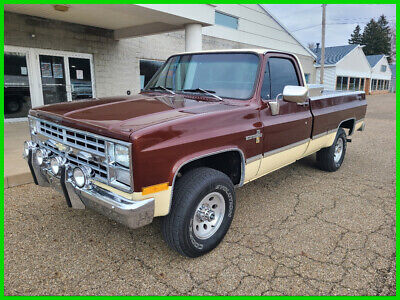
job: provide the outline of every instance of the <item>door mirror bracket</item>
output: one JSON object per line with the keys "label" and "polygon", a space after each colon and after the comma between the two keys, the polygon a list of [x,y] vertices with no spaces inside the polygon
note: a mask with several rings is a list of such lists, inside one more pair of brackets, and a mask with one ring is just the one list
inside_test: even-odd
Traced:
{"label": "door mirror bracket", "polygon": [[279,107],[280,109],[279,101],[278,101],[280,96],[281,97],[284,95],[282,94],[281,93],[277,95],[274,101],[272,101],[268,102],[270,106],[271,110],[271,115],[278,115],[279,113]]}

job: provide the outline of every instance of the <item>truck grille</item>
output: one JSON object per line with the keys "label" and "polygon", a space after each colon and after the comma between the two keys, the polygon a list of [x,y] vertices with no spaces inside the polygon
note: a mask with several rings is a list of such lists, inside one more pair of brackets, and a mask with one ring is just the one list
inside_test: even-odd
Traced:
{"label": "truck grille", "polygon": [[[74,167],[80,165],[85,165],[89,167],[93,170],[96,179],[103,182],[108,182],[108,168],[106,152],[106,139],[96,136],[92,134],[68,128],[43,120],[39,120],[39,124],[38,133],[50,139],[44,142],[43,146],[55,154],[65,157],[70,165]],[[92,155],[96,157],[96,159],[75,153],[66,153],[59,150],[51,141],[58,142]]]}
{"label": "truck grille", "polygon": [[105,140],[86,133],[78,132],[72,129],[68,129],[42,120],[40,120],[40,126],[39,131],[40,133],[56,140],[70,146],[87,151],[90,150],[94,151],[96,154],[105,155]]}

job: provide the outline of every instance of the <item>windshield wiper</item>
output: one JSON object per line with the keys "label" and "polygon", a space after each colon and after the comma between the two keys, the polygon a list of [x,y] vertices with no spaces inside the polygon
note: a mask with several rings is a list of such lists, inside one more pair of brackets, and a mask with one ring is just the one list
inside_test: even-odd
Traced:
{"label": "windshield wiper", "polygon": [[170,88],[167,88],[163,86],[155,86],[153,87],[148,88],[151,90],[161,89],[166,91],[174,95],[177,93],[173,92]]}
{"label": "windshield wiper", "polygon": [[187,92],[201,92],[208,95],[213,97],[221,101],[222,101],[222,98],[216,95],[215,96],[215,91],[202,89],[203,88],[197,88],[195,89],[185,89],[182,91]]}

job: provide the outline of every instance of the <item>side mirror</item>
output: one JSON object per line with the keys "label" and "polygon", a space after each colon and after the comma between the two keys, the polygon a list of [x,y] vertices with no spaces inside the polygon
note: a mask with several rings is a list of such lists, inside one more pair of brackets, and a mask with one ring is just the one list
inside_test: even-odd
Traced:
{"label": "side mirror", "polygon": [[283,94],[283,100],[290,102],[294,102],[299,104],[302,103],[306,102],[308,99],[308,90],[306,87],[300,86],[291,86],[289,85],[284,87]]}

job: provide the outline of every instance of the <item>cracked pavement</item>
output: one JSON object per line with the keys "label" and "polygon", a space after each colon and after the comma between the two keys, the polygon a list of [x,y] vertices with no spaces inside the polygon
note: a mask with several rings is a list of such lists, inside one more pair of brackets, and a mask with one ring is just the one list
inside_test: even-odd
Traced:
{"label": "cracked pavement", "polygon": [[237,190],[237,206],[233,223],[224,241],[211,253],[196,259],[184,258],[168,248],[162,239],[158,219],[148,226],[133,231],[91,211],[75,211],[68,208],[63,197],[50,189],[38,187],[32,184],[5,189],[5,220],[4,285],[5,295],[395,295],[396,276],[395,257],[396,204],[395,193],[395,94],[368,97],[368,107],[366,131],[356,133],[348,147],[345,160],[340,170],[334,173],[326,173],[315,168],[315,155],[256,180]]}

